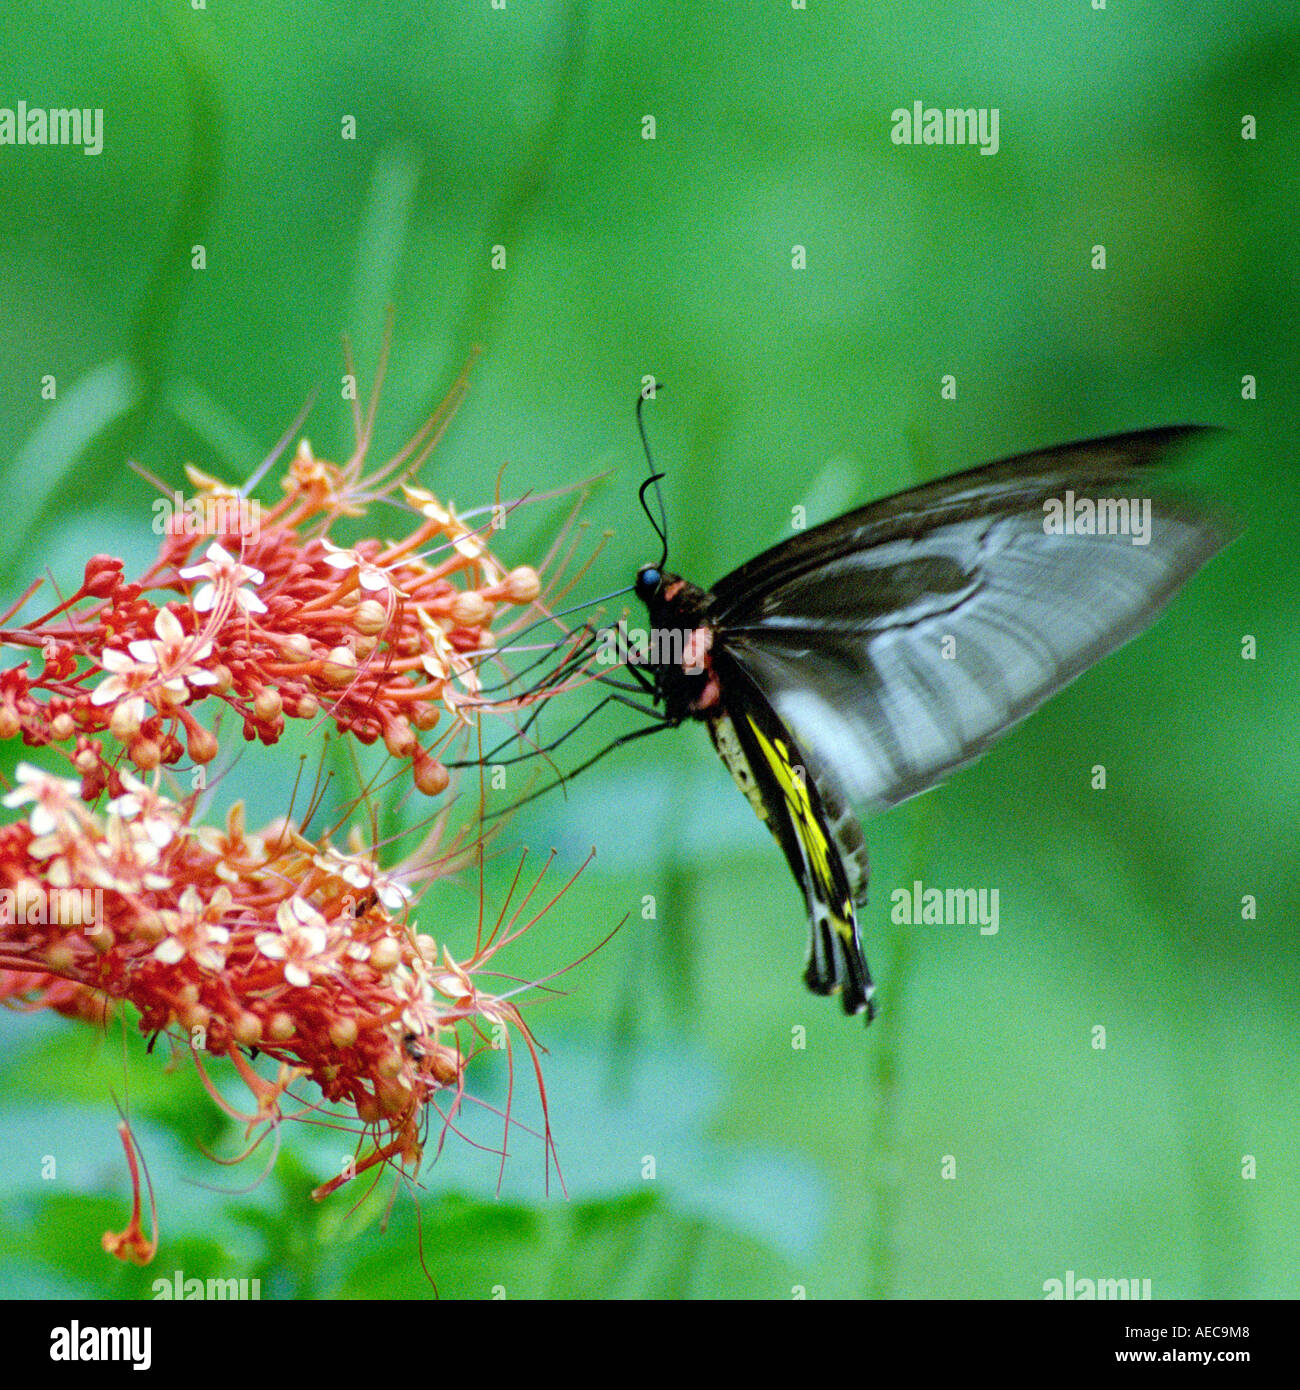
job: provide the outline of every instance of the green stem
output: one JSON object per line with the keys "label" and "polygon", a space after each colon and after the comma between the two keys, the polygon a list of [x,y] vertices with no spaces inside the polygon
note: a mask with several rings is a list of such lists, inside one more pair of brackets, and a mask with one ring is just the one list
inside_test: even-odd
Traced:
{"label": "green stem", "polygon": [[[875,1165],[871,1180],[864,1297],[884,1300],[898,1295],[898,1227],[901,1202],[899,1132],[901,1102],[900,1073],[914,926],[892,925],[887,912],[879,915],[885,949],[881,1015],[868,1035],[868,1089],[874,1100],[874,1141]],[[929,860],[935,816],[931,799],[913,802],[910,812],[908,883],[924,877],[924,866]]]}

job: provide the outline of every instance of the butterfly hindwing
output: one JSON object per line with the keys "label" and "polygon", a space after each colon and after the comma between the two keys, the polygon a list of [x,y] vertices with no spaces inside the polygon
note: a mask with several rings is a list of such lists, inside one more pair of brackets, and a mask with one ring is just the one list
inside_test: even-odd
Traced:
{"label": "butterfly hindwing", "polygon": [[818,994],[839,993],[845,1012],[872,1014],[872,980],[861,948],[857,909],[866,903],[868,876],[867,853],[859,821],[845,805],[829,773],[812,766],[763,695],[739,669],[725,674],[726,710],[708,723],[714,744],[738,784],[781,845],[794,878],[803,892],[809,917],[811,939],[805,981]]}

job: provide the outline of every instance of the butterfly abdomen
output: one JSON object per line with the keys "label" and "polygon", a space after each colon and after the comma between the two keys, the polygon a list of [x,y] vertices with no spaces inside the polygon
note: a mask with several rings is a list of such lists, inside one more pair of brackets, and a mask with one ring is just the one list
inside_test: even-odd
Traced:
{"label": "butterfly abdomen", "polygon": [[669,724],[694,719],[707,724],[714,746],[742,793],[782,847],[793,876],[806,897],[811,937],[805,981],[816,994],[839,994],[846,1013],[871,1013],[871,978],[860,947],[856,905],[866,898],[867,862],[863,832],[829,780],[809,772],[789,730],[780,721],[764,696],[727,656],[711,614],[713,595],[677,576],[664,574],[644,593],[651,629],[647,643],[656,690]]}
{"label": "butterfly abdomen", "polygon": [[723,714],[709,720],[708,727],[715,749],[739,788],[751,805],[760,819],[766,822],[768,817],[761,790],[736,736],[735,729],[729,717]]}

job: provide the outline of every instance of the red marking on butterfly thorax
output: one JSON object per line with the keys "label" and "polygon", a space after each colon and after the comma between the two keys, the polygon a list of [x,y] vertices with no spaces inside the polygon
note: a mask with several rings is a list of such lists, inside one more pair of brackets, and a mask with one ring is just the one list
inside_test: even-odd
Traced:
{"label": "red marking on butterfly thorax", "polygon": [[692,674],[698,674],[709,667],[710,654],[714,636],[712,628],[706,625],[702,625],[688,633],[683,642],[683,668]]}
{"label": "red marking on butterfly thorax", "polygon": [[694,717],[705,717],[721,709],[721,688],[710,656],[714,635],[713,628],[702,624],[689,633],[683,644],[683,669],[693,675],[701,675],[705,677],[703,685],[691,701],[690,709]]}
{"label": "red marking on butterfly thorax", "polygon": [[665,574],[658,590],[646,600],[652,627],[674,640],[672,658],[662,657],[663,664],[654,663],[658,698],[664,702],[666,715],[673,724],[688,718],[705,719],[713,717],[722,710],[722,691],[712,663],[711,653],[717,631],[707,619],[712,596],[676,574]]}

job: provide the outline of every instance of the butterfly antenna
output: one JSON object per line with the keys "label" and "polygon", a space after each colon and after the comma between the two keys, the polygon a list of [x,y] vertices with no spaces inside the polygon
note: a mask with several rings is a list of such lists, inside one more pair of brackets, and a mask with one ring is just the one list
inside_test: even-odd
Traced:
{"label": "butterfly antenna", "polygon": [[[636,420],[649,470],[649,476],[642,484],[639,490],[640,502],[651,524],[661,541],[662,553],[658,568],[662,571],[668,557],[667,518],[659,483],[665,473],[656,471],[645,427],[643,412],[645,402],[663,388],[661,383],[652,382],[639,392],[636,408]],[[646,490],[652,486],[654,487],[659,516],[657,521],[646,501]]]}

